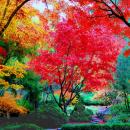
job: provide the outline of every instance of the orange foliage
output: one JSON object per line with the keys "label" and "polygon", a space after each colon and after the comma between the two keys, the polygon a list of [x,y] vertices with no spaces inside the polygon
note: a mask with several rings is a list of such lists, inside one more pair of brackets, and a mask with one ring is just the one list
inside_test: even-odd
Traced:
{"label": "orange foliage", "polygon": [[28,110],[21,106],[18,106],[16,103],[16,99],[20,97],[14,97],[8,93],[5,93],[4,96],[0,97],[0,113],[5,114],[19,114],[17,115],[21,114],[25,114],[29,111]]}

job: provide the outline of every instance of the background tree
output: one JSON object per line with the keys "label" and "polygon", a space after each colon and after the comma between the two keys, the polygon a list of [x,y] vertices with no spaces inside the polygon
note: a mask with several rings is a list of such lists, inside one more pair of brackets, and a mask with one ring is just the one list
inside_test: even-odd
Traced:
{"label": "background tree", "polygon": [[116,79],[115,77],[116,81],[116,82],[114,86],[115,88],[123,92],[124,93],[125,103],[128,110],[129,110],[130,106],[129,105],[128,95],[130,92],[130,86],[129,88],[130,82],[130,72],[129,74],[130,69],[129,67],[130,61],[129,52],[127,56],[127,51],[125,50],[128,50],[130,48],[128,44],[123,50],[121,54],[120,54],[118,58],[117,64]]}
{"label": "background tree", "polygon": [[0,76],[1,82],[0,80],[1,86],[0,90],[3,94],[3,92],[9,89],[10,90],[15,94],[17,94],[17,90],[19,85],[19,89],[24,87],[22,85],[17,83],[16,80],[16,79],[23,78],[25,73],[26,73],[27,66],[25,64],[28,60],[27,56],[31,55],[36,53],[36,47],[30,48],[24,48],[19,44],[15,42],[11,41],[6,41],[3,39],[1,39],[0,42],[1,49],[0,53],[1,57],[1,63],[0,72],[1,72]]}
{"label": "background tree", "polygon": [[23,93],[21,93],[23,96],[23,100],[22,104],[23,103],[22,105],[24,106],[27,100],[33,105],[33,108],[36,112],[37,110],[41,105],[42,104],[43,104],[42,102],[43,86],[41,82],[40,81],[41,77],[37,75],[33,72],[31,71],[27,71],[27,72],[24,77],[25,78],[19,79],[17,81],[18,83],[24,86],[23,91],[24,89]]}

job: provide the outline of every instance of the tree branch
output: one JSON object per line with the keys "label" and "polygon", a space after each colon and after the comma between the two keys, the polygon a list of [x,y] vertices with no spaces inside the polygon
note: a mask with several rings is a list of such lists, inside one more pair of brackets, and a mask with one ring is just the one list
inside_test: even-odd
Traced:
{"label": "tree branch", "polygon": [[11,14],[7,22],[1,30],[0,33],[0,35],[1,37],[4,32],[8,27],[13,18],[20,9],[29,1],[31,0],[26,0],[24,1],[19,5],[15,8],[15,9]]}
{"label": "tree branch", "polygon": [[110,5],[109,7],[108,3],[103,0],[93,0],[96,2],[101,4],[105,6],[107,8],[101,8],[100,6],[100,9],[107,12],[111,12],[112,13],[108,13],[108,15],[111,19],[111,17],[117,18],[124,22],[129,28],[130,26],[130,24],[126,19],[121,9],[118,7],[117,2],[118,1],[113,2],[112,0],[108,0],[113,4],[114,8],[114,10]]}
{"label": "tree branch", "polygon": [[[75,88],[71,93],[68,104],[66,105],[69,105],[80,92],[82,87],[83,87],[83,84],[85,80],[84,78],[80,83],[75,86]],[[75,93],[75,95],[73,95],[75,90],[76,90],[79,85],[82,85],[78,88],[78,92]]]}
{"label": "tree branch", "polygon": [[52,88],[52,85],[50,85],[50,89],[52,93],[52,95],[57,105],[63,110],[62,106],[57,100],[54,94],[54,92]]}

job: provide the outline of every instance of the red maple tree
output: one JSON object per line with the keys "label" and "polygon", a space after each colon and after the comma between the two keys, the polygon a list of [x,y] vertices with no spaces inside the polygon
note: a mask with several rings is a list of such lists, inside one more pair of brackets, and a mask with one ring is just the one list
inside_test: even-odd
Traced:
{"label": "red maple tree", "polygon": [[[69,105],[72,100],[78,95],[81,90],[87,90],[87,91],[100,89],[109,84],[109,80],[110,81],[114,80],[112,75],[115,70],[116,59],[120,51],[121,45],[120,47],[121,39],[115,37],[110,29],[109,31],[108,28],[102,25],[92,26],[82,25],[85,23],[79,22],[82,20],[77,18],[77,20],[73,19],[73,20],[64,21],[58,24],[56,28],[55,32],[51,33],[51,37],[48,41],[51,49],[45,50],[40,50],[39,53],[41,54],[30,62],[31,67],[38,73],[43,77],[41,78],[48,81],[50,85],[50,88],[57,103],[62,110],[66,113],[66,106]],[[61,89],[59,101],[57,101],[54,95],[54,88],[53,83],[57,83]],[[71,92],[69,100],[64,99],[67,92]]]}

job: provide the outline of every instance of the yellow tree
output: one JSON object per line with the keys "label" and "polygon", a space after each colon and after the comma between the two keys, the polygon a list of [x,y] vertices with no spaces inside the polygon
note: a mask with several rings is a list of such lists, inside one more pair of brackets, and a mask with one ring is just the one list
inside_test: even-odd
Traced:
{"label": "yellow tree", "polygon": [[[0,0],[0,36],[1,36],[7,39],[11,39],[14,41],[16,41],[26,47],[35,46],[33,45],[39,44],[43,46],[46,41],[46,37],[50,29],[53,29],[57,23],[58,22],[60,21],[61,16],[65,15],[63,13],[69,5],[63,0],[58,1],[56,0],[35,0],[37,1],[31,0]],[[32,6],[34,2],[38,2],[40,1],[46,4],[43,4],[44,12],[41,13]],[[37,22],[33,21],[34,18],[37,18]],[[50,5],[53,8],[51,9],[50,10]]]}
{"label": "yellow tree", "polygon": [[44,26],[48,23],[46,23],[47,21],[45,20],[41,22],[40,23],[40,19],[37,23],[32,20],[35,16],[39,15],[39,11],[33,8],[32,6],[32,2],[29,0],[0,0],[1,4],[0,5],[0,36],[2,36],[7,39],[12,39],[12,40],[22,44],[25,47],[29,47],[39,43],[40,42],[44,43],[44,37],[46,33]]}
{"label": "yellow tree", "polygon": [[1,5],[0,8],[0,14],[1,18],[0,25],[0,35],[4,34],[3,33],[8,27],[13,18],[24,5],[29,1],[31,0],[0,0]]}
{"label": "yellow tree", "polygon": [[0,89],[3,90],[1,89],[7,90],[8,88],[12,88],[16,90],[21,89],[24,87],[21,85],[11,83],[11,84],[3,78],[8,77],[9,77],[13,75],[14,76],[17,78],[23,78],[25,73],[26,73],[26,70],[27,66],[17,61],[11,66],[0,65]]}

